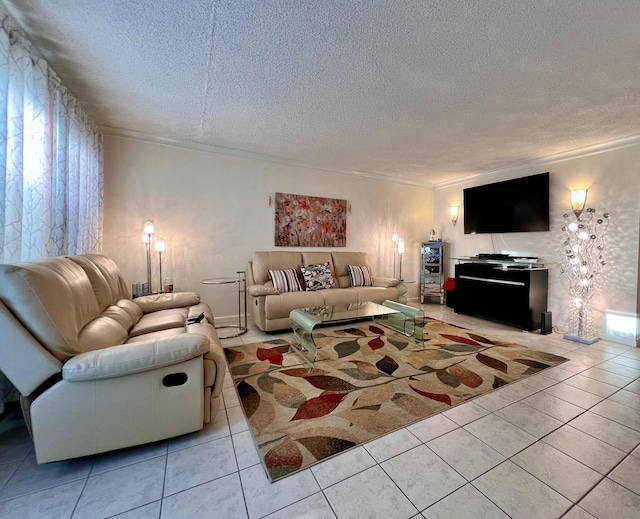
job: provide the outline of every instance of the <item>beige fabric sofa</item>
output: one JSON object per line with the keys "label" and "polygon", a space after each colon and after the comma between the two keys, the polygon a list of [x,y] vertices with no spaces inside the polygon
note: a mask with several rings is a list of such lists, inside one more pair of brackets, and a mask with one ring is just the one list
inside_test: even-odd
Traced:
{"label": "beige fabric sofa", "polygon": [[[365,265],[371,267],[367,253],[342,251],[324,252],[260,251],[253,253],[253,259],[248,263],[247,276],[248,285],[247,290],[251,316],[256,325],[263,331],[275,331],[291,328],[289,317],[291,311],[298,308],[352,303],[369,301],[379,303],[387,300],[398,301],[400,279],[374,276],[374,286],[352,286],[347,265]],[[301,286],[305,287],[300,269],[300,265],[317,264],[328,262],[335,282],[336,288],[318,290],[281,293],[274,287],[267,270],[278,270],[293,269],[299,273]]]}
{"label": "beige fabric sofa", "polygon": [[[131,299],[127,285],[114,262],[105,256],[90,254],[51,258],[30,262],[0,265],[0,369],[21,393],[22,410],[33,438],[37,463],[69,459],[156,441],[198,430],[215,415],[219,407],[226,365],[209,306],[201,302],[198,294],[189,292],[154,295]],[[201,323],[186,325],[185,320],[203,313],[206,317]]]}

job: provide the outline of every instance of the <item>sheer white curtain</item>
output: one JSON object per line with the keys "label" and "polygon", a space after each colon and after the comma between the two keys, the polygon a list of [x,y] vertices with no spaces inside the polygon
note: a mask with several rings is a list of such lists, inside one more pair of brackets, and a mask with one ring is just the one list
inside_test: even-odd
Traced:
{"label": "sheer white curtain", "polygon": [[45,61],[32,51],[30,43],[12,26],[11,21],[0,6],[1,25],[0,30],[0,262],[14,262],[49,256],[101,251],[102,242],[102,207],[103,185],[102,139],[95,124],[83,111],[73,96]]}
{"label": "sheer white curtain", "polygon": [[[82,110],[73,96],[48,66],[47,62],[32,51],[30,43],[15,28],[1,4],[0,7],[0,263],[15,262],[49,256],[102,251],[102,215],[103,185],[102,140],[95,124]],[[18,399],[16,391],[0,371],[0,413],[6,402]]]}

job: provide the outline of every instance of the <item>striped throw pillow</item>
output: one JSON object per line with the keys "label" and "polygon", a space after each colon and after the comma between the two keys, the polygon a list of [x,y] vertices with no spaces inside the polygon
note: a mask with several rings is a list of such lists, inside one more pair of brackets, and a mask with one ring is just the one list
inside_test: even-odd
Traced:
{"label": "striped throw pillow", "polygon": [[295,269],[277,270],[268,269],[268,274],[273,283],[274,287],[281,293],[288,292],[303,291],[297,277]]}
{"label": "striped throw pillow", "polygon": [[373,279],[370,268],[368,266],[364,266],[348,265],[348,269],[351,282],[351,286],[373,286]]}

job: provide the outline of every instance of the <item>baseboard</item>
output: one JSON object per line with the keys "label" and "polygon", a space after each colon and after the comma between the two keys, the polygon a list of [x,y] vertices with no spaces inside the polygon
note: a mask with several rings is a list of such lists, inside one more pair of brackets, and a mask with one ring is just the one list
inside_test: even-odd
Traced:
{"label": "baseboard", "polygon": [[238,318],[237,314],[233,316],[214,316],[216,325],[222,325],[237,324]]}
{"label": "baseboard", "polygon": [[[637,337],[623,336],[608,334],[605,331],[595,330],[595,336],[599,339],[604,340],[618,344],[631,347],[639,347],[640,343]],[[567,334],[567,327],[566,323],[561,323],[558,325],[554,326],[555,331],[562,334]]]}
{"label": "baseboard", "polygon": [[596,332],[596,334],[600,339],[605,340],[619,344],[632,347],[640,347],[640,342],[638,338],[617,336],[609,334]]}

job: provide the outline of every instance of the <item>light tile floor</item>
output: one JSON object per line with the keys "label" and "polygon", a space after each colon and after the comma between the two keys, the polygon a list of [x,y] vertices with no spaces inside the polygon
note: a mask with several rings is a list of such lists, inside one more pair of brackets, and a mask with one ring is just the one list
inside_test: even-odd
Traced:
{"label": "light tile floor", "polygon": [[[423,305],[427,315],[498,337],[570,358],[569,362],[389,434],[272,484],[267,480],[229,375],[223,391],[224,405],[212,423],[199,432],[155,444],[99,456],[39,466],[35,463],[31,443],[20,414],[13,411],[0,422],[0,518],[37,518],[239,518],[457,518],[640,518],[640,349],[603,341],[587,346],[564,340],[559,333],[543,336],[456,314],[441,305]],[[258,341],[267,336],[254,328],[242,337],[223,341],[225,346]]]}

